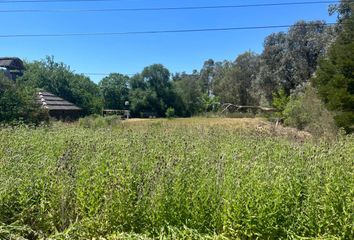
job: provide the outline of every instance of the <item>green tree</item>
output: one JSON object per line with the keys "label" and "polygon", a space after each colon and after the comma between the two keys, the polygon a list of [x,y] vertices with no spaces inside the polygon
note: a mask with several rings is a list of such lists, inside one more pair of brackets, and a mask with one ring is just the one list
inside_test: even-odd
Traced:
{"label": "green tree", "polygon": [[184,73],[180,74],[176,74],[173,79],[173,87],[175,92],[177,96],[175,105],[175,109],[180,109],[176,112],[179,112],[181,116],[191,116],[203,111],[202,100],[203,95],[201,86],[200,81],[199,73],[195,70],[192,74],[188,74]]}
{"label": "green tree", "polygon": [[149,89],[136,88],[131,90],[129,94],[130,104],[130,108],[132,112],[132,116],[139,117],[143,115],[143,113],[149,113],[153,115],[157,115],[158,110],[164,107],[162,102],[158,98],[155,92],[150,89]]}
{"label": "green tree", "polygon": [[273,101],[272,103],[275,108],[280,111],[284,111],[284,110],[290,99],[290,96],[287,96],[284,90],[285,89],[281,89],[277,92],[273,93]]}
{"label": "green tree", "polygon": [[[289,126],[295,127],[301,130],[305,130],[311,133],[316,137],[323,137],[332,138],[336,135],[337,129],[334,121],[333,116],[325,107],[322,101],[318,97],[315,89],[309,84],[303,88],[304,89],[291,95],[282,113],[284,119],[284,123]],[[279,103],[283,106],[283,102]]]}
{"label": "green tree", "polygon": [[153,113],[158,116],[165,116],[166,111],[168,107],[174,107],[176,100],[176,96],[172,88],[172,85],[170,79],[170,72],[163,65],[159,64],[155,64],[145,68],[140,74],[138,74],[131,78],[130,83],[130,92],[129,97],[131,104],[131,109],[134,116],[140,116],[142,112],[148,112]]}
{"label": "green tree", "polygon": [[[141,74],[142,79],[147,83],[147,87],[155,92],[156,92],[157,97],[161,99],[166,105],[170,102],[169,95],[170,93],[171,95],[171,89],[170,74],[169,70],[162,65],[160,64],[155,64],[144,68],[144,69]],[[167,108],[165,109],[161,109],[160,108],[159,113],[161,113],[161,111],[165,112]]]}
{"label": "green tree", "polygon": [[9,123],[13,122],[22,121],[26,123],[31,123],[38,124],[43,121],[47,121],[48,117],[47,112],[43,109],[41,109],[40,105],[36,102],[35,93],[35,89],[28,86],[19,85],[5,77],[1,72],[0,75],[0,122],[4,122]]}
{"label": "green tree", "polygon": [[220,104],[220,98],[216,96],[211,96],[205,93],[202,97],[202,108],[205,113],[210,112],[215,112],[219,110]]}
{"label": "green tree", "polygon": [[102,79],[99,83],[99,87],[104,100],[104,104],[105,108],[112,109],[124,109],[125,107],[125,101],[127,101],[129,97],[129,90],[128,86],[129,82],[129,78],[128,76],[116,73],[113,73],[108,76]]}
{"label": "green tree", "polygon": [[216,68],[216,64],[213,59],[208,59],[208,60],[204,62],[203,66],[200,72],[200,80],[203,93],[205,93],[210,96],[211,95],[213,94],[213,86],[214,78],[216,73],[215,68]]}
{"label": "green tree", "polygon": [[273,97],[273,93],[280,89],[284,89],[286,94],[289,96],[292,90],[298,86],[309,81],[316,69],[319,58],[325,55],[328,48],[334,37],[334,28],[326,25],[323,21],[313,21],[307,22],[303,21],[299,21],[291,27],[287,33],[278,33],[272,34],[265,39],[264,50],[261,56],[261,65],[257,80],[258,88],[270,103]]}
{"label": "green tree", "polygon": [[[341,22],[347,19],[351,16],[353,12],[352,5],[354,2],[354,0],[341,0],[339,4],[330,5],[329,10],[330,15],[334,15],[336,12],[337,14],[338,23],[343,23]],[[337,26],[340,28],[341,30],[341,26]]]}
{"label": "green tree", "polygon": [[44,89],[77,105],[82,108],[84,114],[100,113],[103,105],[98,86],[87,77],[82,75],[76,74],[66,65],[63,63],[54,62],[54,57],[47,57],[43,60],[26,63],[26,70],[23,77],[19,78],[18,82],[35,88]]}
{"label": "green tree", "polygon": [[237,57],[237,59],[233,62],[229,62],[225,61],[222,66],[221,74],[216,75],[214,82],[214,92],[216,96],[220,97],[222,103],[230,103],[242,105],[251,105],[255,104],[256,100],[253,95],[253,88],[254,82],[259,71],[259,56],[252,52],[245,52]]}
{"label": "green tree", "polygon": [[320,96],[325,103],[328,109],[336,112],[335,120],[339,127],[344,127],[348,132],[352,132],[354,129],[354,15],[352,14],[354,7],[354,3],[351,3],[351,11],[344,11],[346,15],[342,15],[340,18],[341,29],[336,40],[332,45],[326,57],[320,61],[316,75],[313,79],[313,83],[317,88]]}

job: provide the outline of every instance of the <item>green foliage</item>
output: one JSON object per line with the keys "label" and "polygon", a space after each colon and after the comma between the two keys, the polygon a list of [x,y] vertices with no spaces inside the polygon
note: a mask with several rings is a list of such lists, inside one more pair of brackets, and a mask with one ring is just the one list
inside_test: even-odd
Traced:
{"label": "green foliage", "polygon": [[[339,35],[336,40],[332,45],[326,58],[320,62],[319,67],[313,80],[314,84],[318,90],[320,97],[322,98],[329,110],[335,111],[336,113],[335,119],[338,126],[344,128],[348,132],[352,132],[354,129],[354,54],[354,15],[350,12],[346,12],[340,20],[341,22],[341,30]],[[351,9],[354,9],[353,3]]]}
{"label": "green foliage", "polygon": [[274,121],[284,120],[284,110],[289,102],[291,97],[286,94],[284,89],[281,89],[273,93],[273,97],[272,104],[273,106],[277,111],[268,115],[269,120]]}
{"label": "green foliage", "polygon": [[201,102],[202,100],[202,108],[204,113],[209,112],[217,112],[220,106],[220,97],[214,96],[210,96],[206,94],[205,93],[202,97]]}
{"label": "green foliage", "polygon": [[316,90],[312,87],[308,85],[305,89],[304,92],[300,92],[292,95],[289,102],[287,103],[283,112],[284,122],[287,126],[295,127],[299,129],[308,131],[317,137],[326,137],[331,138],[335,137],[336,133],[336,128],[333,116],[325,107],[321,100],[317,97]]}
{"label": "green foliage", "polygon": [[180,74],[176,74],[173,79],[173,88],[176,94],[176,100],[175,109],[177,109],[176,113],[181,116],[185,116],[189,117],[197,114],[203,111],[202,106],[202,97],[203,95],[202,88],[198,72],[194,71],[193,74],[188,74],[184,73]]}
{"label": "green foliage", "polygon": [[[321,21],[299,21],[286,32],[275,33],[270,35],[265,39],[263,53],[259,55],[249,51],[238,56],[235,61],[229,61],[217,62],[212,59],[207,60],[200,71],[195,71],[191,74],[177,73],[171,78],[170,71],[160,64],[155,64],[145,67],[142,72],[130,78],[118,73],[114,73],[105,78],[97,85],[87,77],[75,73],[64,63],[55,62],[53,57],[48,57],[44,60],[25,64],[27,69],[23,77],[18,79],[19,85],[35,88],[43,88],[81,107],[85,115],[96,113],[100,113],[103,107],[111,109],[125,109],[125,101],[129,100],[132,117],[150,116],[165,117],[169,107],[174,108],[176,116],[188,117],[202,113],[213,112],[217,111],[221,103],[230,103],[239,105],[266,106],[273,105],[282,112],[289,99],[291,92],[299,86],[305,85],[314,74],[319,58],[326,56],[329,45],[332,43],[336,32],[340,34],[330,51],[327,58],[322,61],[313,81],[328,109],[336,112],[335,118],[338,125],[350,132],[353,127],[354,118],[353,107],[353,45],[353,29],[354,23],[352,17],[351,1],[343,1],[337,6],[331,8],[331,12],[338,11],[339,22],[343,24],[335,28],[327,25]],[[297,107],[288,112],[301,111]],[[292,104],[297,105],[295,99]]]}
{"label": "green foliage", "polygon": [[165,115],[166,115],[167,118],[171,118],[175,117],[175,109],[171,107],[169,107],[166,111]]}
{"label": "green foliage", "polygon": [[109,116],[103,117],[99,115],[92,115],[82,118],[79,119],[79,126],[86,128],[90,128],[94,129],[110,127],[114,127],[121,122],[121,117],[116,115]]}
{"label": "green foliage", "polygon": [[129,78],[128,76],[116,73],[114,73],[109,75],[109,76],[104,78],[99,82],[99,86],[102,96],[104,100],[104,104],[105,108],[110,109],[118,109],[122,110],[125,109],[125,101],[128,101],[129,95],[128,82],[129,84]]}
{"label": "green foliage", "polygon": [[274,93],[273,94],[273,101],[272,103],[275,108],[280,111],[283,111],[288,103],[290,99],[290,97],[286,94],[284,89],[280,89],[278,92]]}
{"label": "green foliage", "polygon": [[38,125],[42,122],[48,122],[48,116],[45,110],[40,107],[35,101],[35,89],[17,84],[13,81],[8,79],[0,72],[0,122],[6,123],[10,123],[15,124],[19,122]]}
{"label": "green foliage", "polygon": [[131,104],[132,115],[139,116],[145,112],[149,112],[154,114],[156,116],[164,116],[168,106],[174,106],[175,104],[176,97],[171,84],[169,71],[163,65],[159,64],[155,64],[144,68],[141,74],[138,74],[131,78],[130,83],[131,90],[130,91],[129,97]]}
{"label": "green foliage", "polygon": [[353,135],[344,136],[331,143],[321,142],[317,144],[306,142],[301,144],[253,130],[237,130],[226,125],[202,125],[201,121],[194,124],[179,124],[177,120],[154,122],[147,121],[139,124],[119,124],[114,128],[86,128],[71,124],[59,123],[50,128],[46,127],[34,129],[22,127],[0,129],[0,236],[20,235],[29,239],[89,239],[103,237],[110,239],[146,239],[150,238],[171,239],[296,239],[300,238],[353,239],[354,205],[354,179],[352,161],[354,142]]}
{"label": "green foliage", "polygon": [[216,62],[212,59],[208,59],[208,60],[204,62],[203,66],[200,72],[200,78],[199,78],[201,89],[203,94],[212,95],[213,93],[214,78],[217,73],[217,67],[218,63],[214,63]]}
{"label": "green foliage", "polygon": [[68,66],[63,63],[54,62],[54,57],[46,57],[46,59],[39,61],[35,61],[30,63],[26,63],[26,70],[23,77],[16,80],[20,82],[24,85],[47,90],[48,91],[73,103],[82,108],[84,114],[100,113],[103,106],[98,86],[87,77],[73,73]]}
{"label": "green foliage", "polygon": [[257,101],[254,97],[253,88],[259,68],[259,61],[260,59],[258,55],[254,53],[249,51],[242,54],[238,56],[234,62],[229,62],[225,61],[222,65],[221,69],[221,73],[217,74],[214,80],[214,94],[221,98],[221,102],[226,103],[230,103],[240,105],[258,105]]}
{"label": "green foliage", "polygon": [[157,114],[157,110],[160,109],[164,108],[164,106],[163,102],[159,100],[155,92],[149,89],[145,89],[137,88],[135,89],[131,89],[129,95],[130,104],[130,108],[132,112],[132,115],[137,117],[141,116],[142,113],[147,112],[151,113],[156,116]]}
{"label": "green foliage", "polygon": [[[354,1],[352,0],[341,0],[339,4],[330,5],[329,10],[330,15],[335,15],[333,14],[337,13],[338,22],[341,23],[346,19],[350,17],[353,12],[353,10],[352,6],[354,3]],[[339,28],[341,28],[341,26],[336,26]]]}
{"label": "green foliage", "polygon": [[312,21],[308,22],[302,21],[298,21],[291,27],[287,33],[282,32],[269,35],[265,40],[263,52],[261,56],[260,70],[257,76],[257,90],[264,95],[271,104],[274,91],[277,91],[283,88],[289,97],[291,90],[302,84],[308,82],[314,72],[315,72],[319,58],[325,55],[326,51],[334,36],[333,28],[326,26],[324,22],[320,21]]}
{"label": "green foliage", "polygon": [[[30,227],[26,226],[17,225],[15,224],[7,225],[0,222],[0,239],[8,239],[21,240],[34,239],[39,237]],[[26,236],[27,238],[23,237]]]}

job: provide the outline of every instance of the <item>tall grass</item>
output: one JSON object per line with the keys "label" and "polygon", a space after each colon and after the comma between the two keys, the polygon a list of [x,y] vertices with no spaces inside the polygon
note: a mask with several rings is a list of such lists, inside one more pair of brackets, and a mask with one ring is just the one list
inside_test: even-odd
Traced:
{"label": "tall grass", "polygon": [[133,124],[120,124],[113,128],[90,128],[62,124],[34,129],[22,127],[0,129],[0,239],[9,239],[21,236],[30,239],[46,238],[57,239],[88,239],[101,236],[110,239],[145,239],[158,237],[162,239],[268,239],[290,238],[354,239],[354,136],[341,137],[335,143],[298,143],[253,130],[237,129],[215,125],[189,125],[172,121]]}

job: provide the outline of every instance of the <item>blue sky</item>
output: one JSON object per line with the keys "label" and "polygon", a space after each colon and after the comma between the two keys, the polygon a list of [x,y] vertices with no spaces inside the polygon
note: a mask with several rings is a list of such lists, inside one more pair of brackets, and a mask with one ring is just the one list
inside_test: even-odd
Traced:
{"label": "blue sky", "polygon": [[[200,69],[204,61],[210,58],[218,61],[235,59],[237,55],[245,51],[250,50],[260,53],[263,47],[263,41],[266,36],[273,32],[281,31],[283,29],[268,29],[264,30],[248,30],[224,32],[211,32],[147,35],[66,37],[20,38],[0,38],[0,56],[17,56],[23,59],[32,60],[38,60],[43,58],[47,55],[53,55],[56,61],[61,61],[67,64],[77,73],[105,73],[116,72],[131,74],[139,72],[146,66],[156,63],[163,63],[172,73],[183,71],[190,72],[194,69]],[[324,20],[328,22],[335,22],[335,18],[328,16],[328,5],[324,4],[316,5],[264,7],[252,8],[199,10],[145,12],[98,12],[32,13],[0,13],[0,35],[9,34],[73,33],[78,32],[113,32],[159,30],[233,27],[294,24],[297,20]],[[228,5],[287,2],[295,2],[301,0],[262,0],[222,0],[218,1],[206,0],[150,0],[122,0],[118,1],[96,2],[54,3],[18,3],[0,4],[0,10],[11,9],[80,9],[125,8],[174,7],[187,6]],[[98,82],[103,76],[90,76],[93,81]]]}

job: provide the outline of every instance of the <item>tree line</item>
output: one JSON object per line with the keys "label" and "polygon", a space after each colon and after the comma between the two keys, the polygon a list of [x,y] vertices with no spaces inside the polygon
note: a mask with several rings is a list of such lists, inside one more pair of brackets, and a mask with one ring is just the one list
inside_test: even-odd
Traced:
{"label": "tree line", "polygon": [[[294,106],[305,96],[311,96],[305,92],[312,88],[316,89],[313,96],[318,97],[323,107],[332,112],[337,125],[349,131],[353,128],[354,118],[354,69],[354,26],[353,7],[354,1],[342,1],[341,3],[330,8],[330,14],[338,14],[338,23],[334,26],[327,25],[322,21],[300,21],[296,23],[286,32],[273,33],[264,39],[264,48],[261,54],[250,51],[240,54],[235,60],[218,62],[211,59],[205,61],[203,67],[190,73],[171,73],[167,68],[160,64],[156,64],[146,67],[140,72],[131,77],[118,73],[113,73],[103,79],[97,84],[91,81],[89,77],[76,73],[63,63],[56,63],[53,57],[48,57],[44,60],[24,63],[27,69],[22,77],[13,84],[0,76],[0,108],[1,114],[0,121],[15,119],[21,116],[28,119],[20,110],[12,112],[12,117],[5,113],[10,107],[8,93],[14,94],[17,90],[19,96],[31,93],[32,89],[45,89],[81,107],[84,115],[99,113],[104,109],[125,109],[127,100],[132,114],[136,117],[151,115],[162,117],[173,114],[180,117],[187,117],[210,111],[216,111],[223,103],[229,103],[237,105],[270,106],[278,108],[282,117],[305,114],[306,109],[300,110]],[[306,120],[301,119],[298,128],[302,124],[306,124]],[[16,102],[21,105],[21,100]]]}

